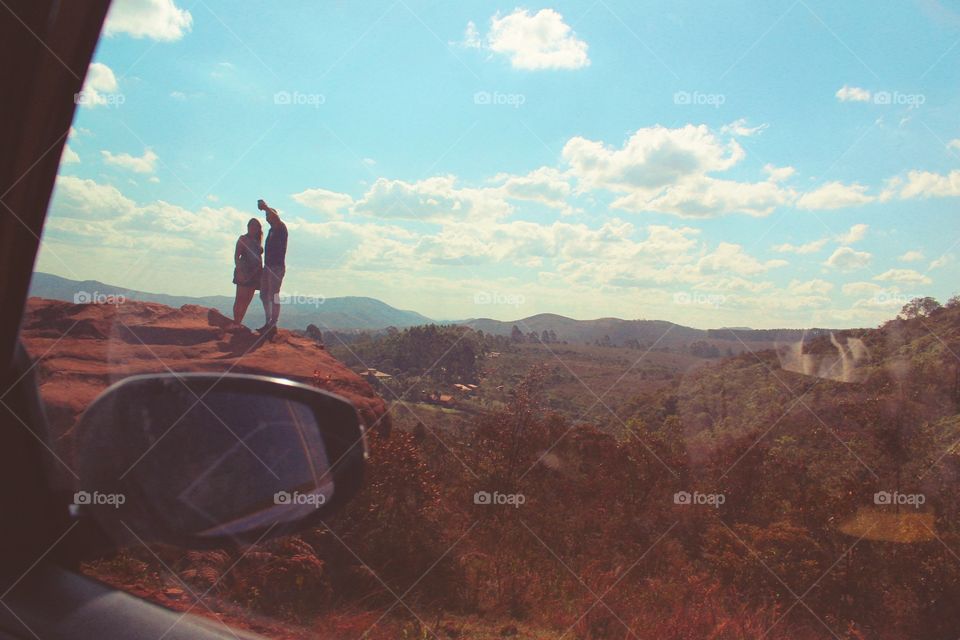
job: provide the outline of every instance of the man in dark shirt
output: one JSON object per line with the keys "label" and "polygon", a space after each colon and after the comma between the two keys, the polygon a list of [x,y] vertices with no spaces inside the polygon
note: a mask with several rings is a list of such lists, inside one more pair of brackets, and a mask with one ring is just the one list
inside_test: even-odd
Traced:
{"label": "man in dark shirt", "polygon": [[270,226],[265,244],[264,261],[264,266],[261,278],[260,295],[263,304],[266,320],[266,324],[257,331],[263,333],[275,333],[280,311],[280,289],[285,273],[285,257],[287,246],[288,233],[285,225],[281,220],[276,210],[268,206],[264,200],[258,200],[258,208],[266,213],[266,219]]}

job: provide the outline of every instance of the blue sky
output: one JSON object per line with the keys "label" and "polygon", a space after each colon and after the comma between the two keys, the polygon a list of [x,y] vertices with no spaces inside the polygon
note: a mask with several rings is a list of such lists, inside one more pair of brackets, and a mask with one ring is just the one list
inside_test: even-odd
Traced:
{"label": "blue sky", "polygon": [[231,248],[261,196],[279,210],[291,230],[286,291],[305,296],[366,295],[440,319],[492,317],[508,320],[545,311],[579,317],[659,318],[696,326],[872,326],[893,315],[910,296],[958,294],[960,163],[960,12],[934,0],[838,3],[807,0],[750,2],[557,2],[519,5],[488,2],[244,3],[244,12],[217,0],[116,0],[88,77],[63,161],[37,268],[64,276],[184,295],[233,294]]}

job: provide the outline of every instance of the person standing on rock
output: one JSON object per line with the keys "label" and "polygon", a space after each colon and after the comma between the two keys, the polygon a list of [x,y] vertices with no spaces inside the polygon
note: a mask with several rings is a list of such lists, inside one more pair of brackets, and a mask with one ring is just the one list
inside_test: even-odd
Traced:
{"label": "person standing on rock", "polygon": [[258,208],[265,212],[267,221],[270,226],[265,245],[264,264],[260,285],[260,295],[264,309],[266,321],[265,325],[258,330],[261,334],[270,335],[275,334],[280,311],[280,302],[279,298],[280,290],[285,273],[285,258],[288,234],[286,226],[280,218],[276,210],[268,206],[262,198],[258,203]]}
{"label": "person standing on rock", "polygon": [[247,224],[247,233],[239,237],[236,244],[234,253],[235,263],[233,282],[236,286],[236,294],[233,309],[233,321],[237,327],[241,326],[243,319],[256,290],[260,288],[262,272],[262,256],[263,252],[262,243],[263,235],[261,222],[256,218],[251,218]]}

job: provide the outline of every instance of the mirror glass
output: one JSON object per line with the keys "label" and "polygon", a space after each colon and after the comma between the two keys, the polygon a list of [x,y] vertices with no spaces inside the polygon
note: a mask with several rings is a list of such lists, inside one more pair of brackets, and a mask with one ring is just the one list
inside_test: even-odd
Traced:
{"label": "mirror glass", "polygon": [[331,465],[314,409],[307,404],[278,395],[247,393],[214,388],[206,394],[171,380],[158,388],[119,390],[87,418],[82,466],[81,487],[90,497],[86,501],[96,518],[112,520],[110,530],[127,528],[140,539],[164,537],[165,531],[196,538],[232,537],[301,519],[331,501],[334,489]]}

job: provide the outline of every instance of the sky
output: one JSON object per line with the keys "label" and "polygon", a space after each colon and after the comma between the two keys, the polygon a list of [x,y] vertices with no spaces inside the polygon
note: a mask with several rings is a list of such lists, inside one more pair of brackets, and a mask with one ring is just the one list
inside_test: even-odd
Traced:
{"label": "sky", "polygon": [[232,295],[232,249],[261,197],[278,210],[290,230],[284,291],[292,297],[368,296],[439,319],[493,318],[510,320],[548,311],[578,318],[664,319],[695,327],[875,327],[915,296],[949,297],[960,292],[960,10],[937,0],[704,2],[697,0],[604,0],[539,4],[393,0],[358,3],[297,1],[232,3],[218,0],[115,0],[88,73],[62,162],[36,269],[75,279],[93,279],[134,289],[183,295]]}

